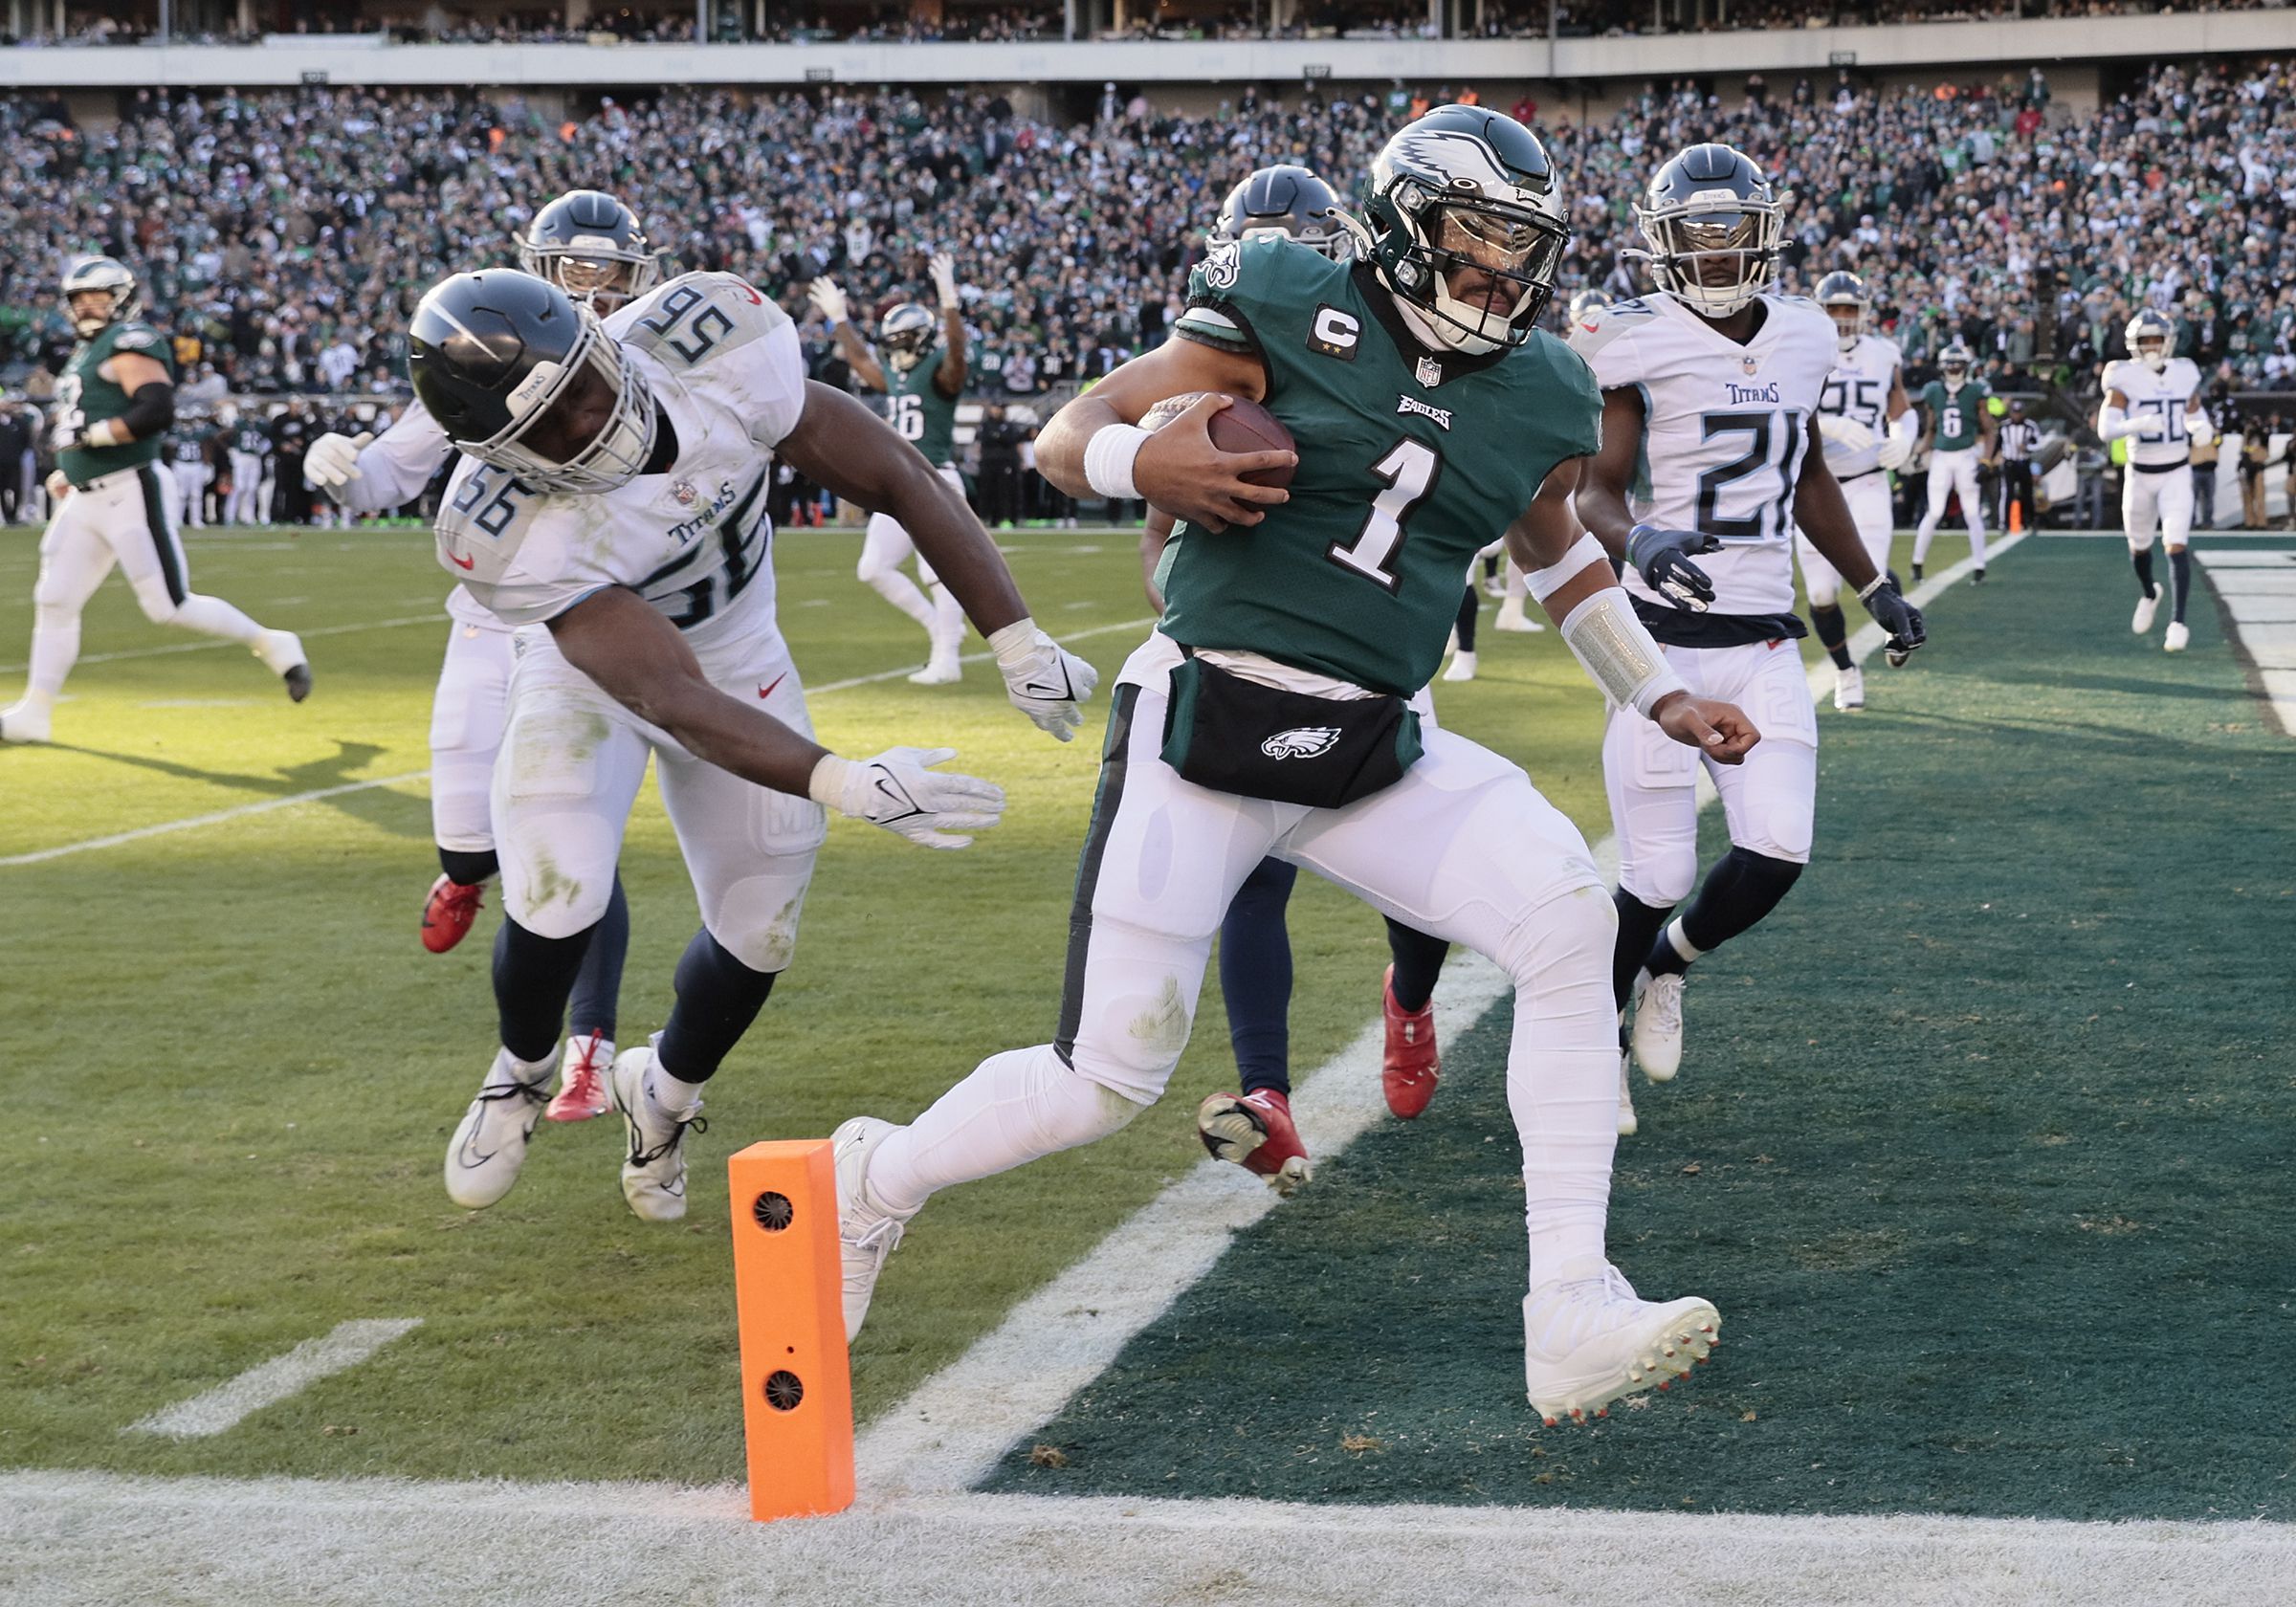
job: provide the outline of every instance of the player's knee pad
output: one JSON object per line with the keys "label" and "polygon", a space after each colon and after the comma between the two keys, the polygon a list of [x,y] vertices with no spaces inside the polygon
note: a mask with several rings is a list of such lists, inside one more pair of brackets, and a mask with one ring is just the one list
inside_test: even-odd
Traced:
{"label": "player's knee pad", "polygon": [[1654,845],[1637,845],[1631,862],[1622,857],[1620,885],[1634,897],[1652,907],[1673,906],[1688,896],[1696,884],[1699,867],[1694,834],[1686,839]]}
{"label": "player's knee pad", "polygon": [[1809,565],[1804,570],[1808,600],[1813,607],[1836,607],[1841,592],[1840,575],[1828,568],[1821,573],[1816,565]]}
{"label": "player's knee pad", "polygon": [[542,937],[562,940],[586,931],[603,921],[611,899],[612,876],[610,866],[604,875],[569,875],[546,861],[540,866],[506,861],[503,865],[503,905],[506,913],[527,930]]}
{"label": "player's knee pad", "polygon": [[1491,958],[1514,983],[1521,998],[1547,1001],[1574,1000],[1578,1007],[1611,1012],[1611,973],[1618,931],[1618,914],[1611,895],[1599,882],[1592,881],[1526,909],[1511,926]]}

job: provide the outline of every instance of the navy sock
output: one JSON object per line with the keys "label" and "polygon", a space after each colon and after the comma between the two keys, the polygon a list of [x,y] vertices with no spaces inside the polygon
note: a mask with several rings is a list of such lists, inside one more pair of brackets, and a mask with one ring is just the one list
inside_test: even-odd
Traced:
{"label": "navy sock", "polygon": [[1476,650],[1476,627],[1479,610],[1477,590],[1470,584],[1465,592],[1456,621],[1456,627],[1460,651],[1472,652]]}
{"label": "navy sock", "polygon": [[672,1075],[687,1083],[707,1082],[754,1021],[772,991],[778,973],[755,971],[737,959],[704,927],[690,943],[674,973],[675,1001],[657,1047],[657,1061]]}
{"label": "navy sock", "polygon": [[2188,597],[2191,589],[2192,562],[2189,549],[2171,549],[2170,558],[2174,622],[2184,623]]}
{"label": "navy sock", "polygon": [[576,1035],[595,1033],[610,1041],[615,1037],[618,997],[629,934],[629,909],[623,886],[617,870],[607,912],[592,932],[592,940],[573,985],[569,1020]]}
{"label": "navy sock", "polygon": [[1230,1040],[1244,1093],[1270,1090],[1288,1094],[1291,1088],[1288,1066],[1288,1010],[1292,988],[1292,959],[1284,914],[1298,873],[1294,866],[1270,856],[1253,869],[1231,903],[1222,924],[1219,961],[1220,976],[1229,1022]]}
{"label": "navy sock", "polygon": [[1385,923],[1394,968],[1390,988],[1399,1009],[1414,1014],[1426,1007],[1451,945],[1446,940],[1430,936],[1389,918]]}
{"label": "navy sock", "polygon": [[1819,640],[1837,668],[1843,670],[1855,668],[1855,662],[1846,645],[1847,632],[1844,612],[1838,605],[1811,605],[1812,624]]}
{"label": "navy sock", "polygon": [[437,851],[442,870],[452,882],[461,886],[475,886],[497,874],[499,868],[498,855],[492,849],[474,852],[441,848]]}
{"label": "navy sock", "polygon": [[2131,557],[2132,565],[2145,596],[2149,598],[2158,594],[2153,573],[2152,549],[2149,548],[2132,552]]}
{"label": "navy sock", "polygon": [[591,929],[564,938],[542,937],[506,916],[497,932],[492,962],[501,1044],[521,1061],[539,1062],[555,1053],[569,996],[591,939]]}
{"label": "navy sock", "polygon": [[1618,919],[1618,936],[1614,951],[1614,995],[1618,1008],[1623,1011],[1630,998],[1635,978],[1644,965],[1644,960],[1675,906],[1648,906],[1622,888],[1613,894]]}
{"label": "navy sock", "polygon": [[[1733,847],[1710,871],[1695,897],[1684,911],[1681,920],[1685,939],[1703,955],[1750,929],[1775,909],[1800,875],[1803,866]],[[1686,970],[1689,962],[1662,933],[1651,944],[1645,963],[1654,976]]]}

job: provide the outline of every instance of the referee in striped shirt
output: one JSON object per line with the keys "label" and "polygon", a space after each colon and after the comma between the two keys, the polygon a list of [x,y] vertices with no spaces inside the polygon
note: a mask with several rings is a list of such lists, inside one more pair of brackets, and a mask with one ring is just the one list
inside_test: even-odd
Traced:
{"label": "referee in striped shirt", "polygon": [[2001,469],[1999,522],[2001,528],[2009,528],[2009,511],[2012,505],[2021,508],[2021,520],[2018,528],[2029,531],[2035,528],[2035,507],[2033,495],[2032,458],[2040,444],[2040,429],[2027,418],[2023,402],[2012,402],[2009,416],[1997,432],[1996,447]]}

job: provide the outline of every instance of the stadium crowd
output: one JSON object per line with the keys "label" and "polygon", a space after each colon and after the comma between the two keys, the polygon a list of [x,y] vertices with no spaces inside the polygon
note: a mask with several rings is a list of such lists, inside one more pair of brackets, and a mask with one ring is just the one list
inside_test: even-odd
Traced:
{"label": "stadium crowd", "polygon": [[[582,184],[627,195],[675,264],[740,270],[809,319],[802,286],[821,273],[841,276],[862,305],[920,290],[925,247],[954,250],[960,263],[979,390],[1025,396],[1102,371],[1163,336],[1203,231],[1226,187],[1256,165],[1299,160],[1351,188],[1387,130],[1425,97],[1268,100],[1250,92],[1211,118],[1176,118],[1109,94],[1093,124],[1062,127],[1020,118],[1001,98],[961,90],[932,97],[682,92],[547,124],[517,99],[313,88],[258,95],[138,95],[118,127],[96,135],[72,126],[55,101],[0,98],[0,158],[16,180],[0,197],[0,226],[17,248],[0,261],[0,381],[36,393],[68,344],[53,285],[68,253],[107,249],[143,273],[152,318],[176,337],[190,394],[399,389],[404,321],[424,288],[460,266],[508,257],[511,237],[543,200]],[[1926,93],[1804,81],[1723,104],[1688,83],[1650,88],[1612,120],[1581,127],[1524,101],[1570,179],[1577,239],[1562,282],[1633,291],[1631,204],[1650,169],[1678,144],[1714,136],[1742,145],[1793,191],[1791,284],[1842,265],[1866,274],[1914,370],[1954,335],[1968,341],[1996,379],[2035,370],[2083,390],[2139,303],[2178,318],[2184,348],[2222,388],[2296,387],[2296,66],[2283,59],[2242,71],[2165,69],[2088,117],[2052,109],[2042,75]],[[2065,275],[2053,313],[2058,362],[2046,363],[2032,292],[2042,268]],[[806,323],[824,366],[834,366],[825,330]]]}

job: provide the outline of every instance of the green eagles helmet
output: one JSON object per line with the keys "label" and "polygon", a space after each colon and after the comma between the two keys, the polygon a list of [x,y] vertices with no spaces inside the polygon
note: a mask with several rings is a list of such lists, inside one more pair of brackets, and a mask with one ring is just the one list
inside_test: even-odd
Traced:
{"label": "green eagles helmet", "polygon": [[[91,339],[108,325],[129,319],[136,309],[140,290],[134,275],[122,264],[109,255],[90,254],[72,258],[63,278],[61,289],[69,320],[81,339]],[[70,313],[71,298],[84,292],[109,292],[109,308],[100,316],[78,317]]]}
{"label": "green eagles helmet", "polygon": [[879,322],[878,342],[887,362],[897,371],[905,373],[916,366],[931,349],[939,325],[933,314],[920,304],[905,301],[891,308]]}

